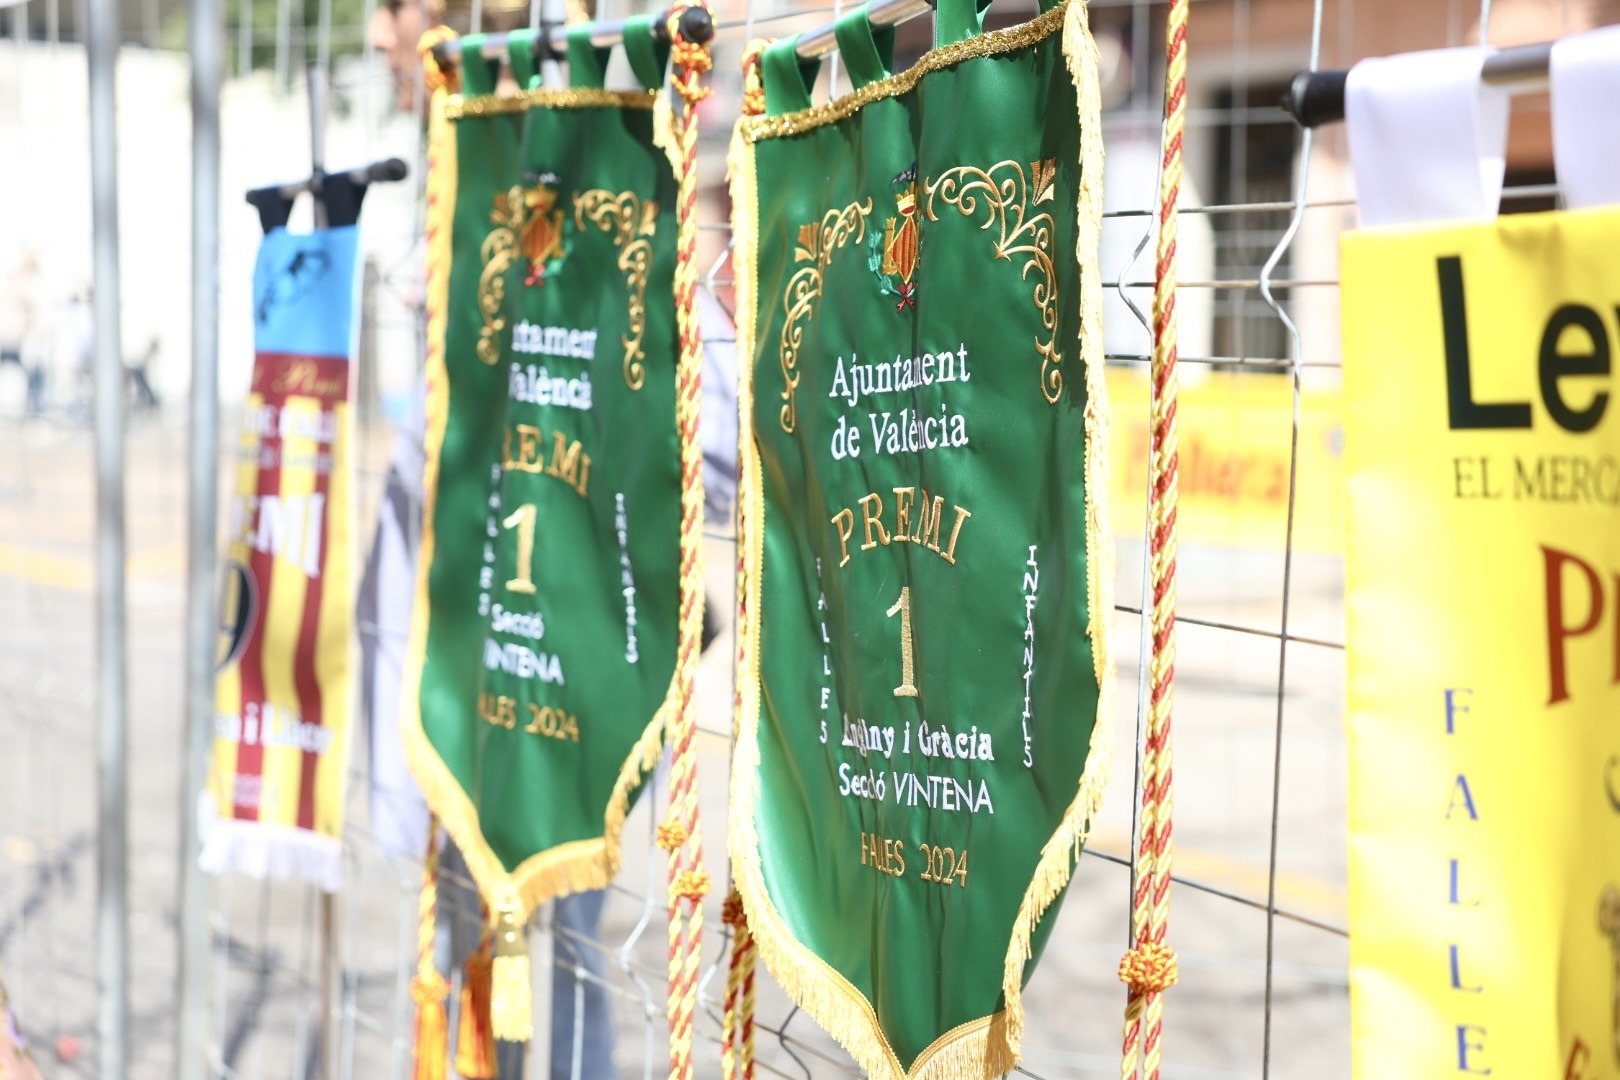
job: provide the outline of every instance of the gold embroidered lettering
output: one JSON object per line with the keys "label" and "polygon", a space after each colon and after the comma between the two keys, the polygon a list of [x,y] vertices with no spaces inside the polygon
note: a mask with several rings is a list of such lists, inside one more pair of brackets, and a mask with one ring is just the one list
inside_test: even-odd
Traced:
{"label": "gold embroidered lettering", "polygon": [[917,529],[910,537],[911,543],[921,543],[938,553],[940,524],[944,502],[943,497],[935,496],[931,502],[927,491],[923,488],[918,508]]}
{"label": "gold embroidered lettering", "polygon": [[[519,424],[506,432],[503,447],[503,468],[531,473],[538,473],[542,471],[541,451],[540,446],[542,433],[539,428],[528,425]],[[517,438],[517,453],[514,458],[512,451],[513,435],[515,431]]]}
{"label": "gold embroidered lettering", "polygon": [[910,604],[910,593],[909,586],[904,586],[901,591],[899,599],[887,610],[886,615],[891,618],[898,612],[901,616],[902,684],[894,689],[894,697],[919,697],[919,690],[914,684],[914,652]]}
{"label": "gold embroidered lettering", "polygon": [[853,514],[849,507],[841,510],[830,519],[838,534],[841,554],[840,568],[850,561],[847,544],[853,532]]}
{"label": "gold embroidered lettering", "polygon": [[[974,515],[964,506],[952,506],[954,517],[946,545],[942,548],[941,543],[947,500],[943,495],[932,495],[925,489],[908,487],[892,487],[894,512],[892,525],[883,520],[885,508],[882,496],[874,491],[863,495],[857,501],[860,511],[862,541],[859,550],[866,551],[896,543],[909,543],[925,546],[953,566],[957,563],[957,548],[967,520]],[[849,543],[855,532],[854,507],[844,507],[829,518],[839,542],[839,567],[847,566],[851,558]]]}
{"label": "gold embroidered lettering", "polygon": [[553,449],[549,464],[545,461],[544,432],[538,427],[519,424],[506,430],[503,437],[502,468],[506,470],[548,475],[566,483],[583,498],[588,495],[588,482],[591,459],[578,440],[571,441],[561,432],[553,432]]}
{"label": "gold embroidered lettering", "polygon": [[[875,493],[868,493],[859,500],[863,518],[864,540],[861,549],[863,551],[872,549],[880,543],[886,546],[890,541],[889,533],[880,520],[883,508],[881,497]],[[879,540],[873,541],[874,526]]]}
{"label": "gold embroidered lettering", "polygon": [[879,872],[892,876],[903,876],[905,871],[904,842],[882,837],[862,831],[860,841],[861,865],[871,867]]}
{"label": "gold embroidered lettering", "polygon": [[[554,432],[553,451],[551,461],[546,470],[547,475],[557,478],[572,487],[584,498],[586,491],[580,472],[582,445],[577,439],[570,444],[563,432]],[[585,466],[588,475],[588,461]]]}
{"label": "gold embroidered lettering", "polygon": [[530,702],[528,706],[532,717],[531,721],[524,729],[527,733],[539,735],[560,740],[570,740],[577,744],[580,740],[577,716],[549,706],[542,707]]}
{"label": "gold embroidered lettering", "polygon": [[895,519],[894,542],[910,542],[909,534],[911,519],[911,508],[915,495],[915,487],[897,487],[893,489],[895,496]]}
{"label": "gold embroidered lettering", "polygon": [[[957,514],[947,549],[941,556],[951,565],[955,565],[955,551],[958,539],[964,522],[967,518],[972,516],[970,511],[958,505],[955,509]],[[936,532],[937,530],[937,517],[936,519]]]}

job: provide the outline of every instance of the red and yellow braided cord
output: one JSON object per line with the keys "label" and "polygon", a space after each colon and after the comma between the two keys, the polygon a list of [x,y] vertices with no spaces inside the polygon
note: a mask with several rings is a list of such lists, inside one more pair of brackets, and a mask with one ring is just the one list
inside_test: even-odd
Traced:
{"label": "red and yellow braided cord", "polygon": [[444,1080],[448,1063],[447,983],[434,963],[439,855],[437,842],[438,822],[434,817],[430,825],[419,903],[417,972],[410,982],[410,995],[416,1007],[413,1080]]}
{"label": "red and yellow braided cord", "polygon": [[732,946],[728,970],[722,1034],[722,1080],[753,1080],[755,981],[757,948],[747,923],[746,913],[740,894],[733,888],[723,906],[723,920],[732,930]]}
{"label": "red and yellow braided cord", "polygon": [[1154,347],[1152,359],[1151,526],[1150,548],[1151,604],[1150,692],[1142,766],[1141,816],[1133,896],[1133,946],[1121,960],[1119,976],[1129,986],[1121,1074],[1128,1080],[1140,1074],[1147,1080],[1159,1080],[1162,1051],[1162,995],[1177,979],[1176,953],[1166,943],[1172,858],[1173,773],[1171,731],[1173,705],[1176,600],[1178,445],[1176,420],[1178,343],[1176,310],[1178,209],[1182,168],[1182,144],[1186,115],[1188,0],[1172,0],[1167,17],[1166,92],[1154,300]]}
{"label": "red and yellow braided cord", "polygon": [[680,614],[676,676],[676,706],[670,715],[666,743],[672,747],[669,815],[659,828],[658,841],[669,852],[669,956],[667,1016],[670,1028],[670,1080],[691,1080],[693,1028],[701,954],[702,902],[711,885],[703,865],[701,824],[698,803],[693,687],[700,648],[703,597],[702,536],[703,491],[701,449],[698,434],[702,349],[696,306],[698,103],[711,92],[700,81],[712,66],[708,43],[689,40],[682,30],[682,15],[690,8],[708,10],[702,0],[675,3],[668,22],[675,71],[674,87],[684,103],[675,125],[679,163],[677,207],[678,237],[674,281],[679,347],[676,386],[682,481]]}

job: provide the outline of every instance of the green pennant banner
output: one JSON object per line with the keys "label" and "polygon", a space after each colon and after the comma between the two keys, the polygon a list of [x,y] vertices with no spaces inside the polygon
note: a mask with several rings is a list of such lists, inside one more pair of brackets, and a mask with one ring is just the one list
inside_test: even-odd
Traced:
{"label": "green pennant banner", "polygon": [[839,21],[836,35],[855,91],[824,107],[810,104],[815,68],[799,59],[792,39],[771,45],[761,60],[767,114],[740,121],[732,153],[744,439],[738,742],[734,758],[730,849],[750,924],[772,975],[877,1078],[999,1078],[1016,1064],[1023,1025],[1022,993],[1105,785],[1112,672],[1107,646],[1113,569],[1105,512],[1107,427],[1097,257],[1103,179],[1095,50],[1079,0],[1051,7],[1026,25],[986,34],[975,0],[940,0],[936,49],[899,76],[886,72],[893,42],[860,11]]}
{"label": "green pennant banner", "polygon": [[[436,107],[430,218],[453,206],[448,235],[432,229],[429,419],[423,557],[408,678],[406,738],[413,771],[495,910],[523,916],[551,896],[604,886],[618,869],[620,828],[662,746],[663,709],[674,672],[679,594],[679,448],[675,401],[676,334],[672,281],[676,244],[675,173],[654,135],[658,94],[602,90],[600,54],[580,52],[570,89],[529,89],[514,98],[474,94],[473,69],[483,67],[469,38],[468,96],[447,96]],[[513,69],[521,84],[535,84],[527,34],[513,36]],[[662,57],[637,58],[637,72],[652,86],[662,78]]]}

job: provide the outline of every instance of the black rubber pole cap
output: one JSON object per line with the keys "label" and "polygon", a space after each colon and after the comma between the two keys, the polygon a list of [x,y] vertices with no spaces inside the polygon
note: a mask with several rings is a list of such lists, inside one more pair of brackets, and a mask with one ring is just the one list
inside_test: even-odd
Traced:
{"label": "black rubber pole cap", "polygon": [[1303,127],[1312,128],[1344,120],[1345,114],[1345,95],[1348,71],[1340,70],[1316,71],[1302,71],[1295,75],[1282,101],[1282,106]]}
{"label": "black rubber pole cap", "polygon": [[704,8],[690,7],[683,11],[680,24],[683,37],[687,40],[696,43],[706,43],[714,37],[714,24],[710,12]]}

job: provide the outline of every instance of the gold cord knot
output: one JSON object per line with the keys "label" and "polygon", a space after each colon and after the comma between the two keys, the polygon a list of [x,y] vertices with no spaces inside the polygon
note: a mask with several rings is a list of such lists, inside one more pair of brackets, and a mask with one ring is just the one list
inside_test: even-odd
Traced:
{"label": "gold cord knot", "polygon": [[722,907],[722,919],[724,924],[736,928],[744,928],[747,923],[745,907],[739,892],[734,887],[726,897]]}
{"label": "gold cord knot", "polygon": [[686,0],[672,5],[667,23],[668,36],[671,42],[671,59],[679,75],[676,81],[676,88],[689,108],[710,95],[711,89],[700,84],[701,77],[712,69],[712,59],[709,43],[692,40],[686,37],[682,28],[682,16],[690,9],[709,10],[704,0]]}
{"label": "gold cord knot", "polygon": [[695,904],[701,902],[711,889],[712,883],[708,870],[701,868],[683,871],[677,876],[670,889],[672,898],[685,899]]}
{"label": "gold cord knot", "polygon": [[419,1006],[439,1003],[445,1001],[448,995],[448,983],[436,969],[429,968],[413,977],[410,983],[410,994],[414,1003]]}
{"label": "gold cord knot", "polygon": [[677,67],[699,75],[708,73],[712,68],[712,58],[706,44],[688,41],[683,38],[675,40],[671,51],[672,61]]}
{"label": "gold cord knot", "polygon": [[426,30],[419,40],[417,50],[424,69],[425,86],[429,93],[443,88],[453,93],[460,91],[460,73],[457,67],[442,68],[433,50],[436,46],[458,40],[458,34],[448,26],[440,25]]}
{"label": "gold cord knot", "polygon": [[684,823],[670,817],[657,826],[655,837],[657,846],[667,852],[672,852],[684,844],[690,835]]}
{"label": "gold cord knot", "polygon": [[1173,949],[1164,943],[1150,941],[1141,943],[1130,949],[1123,955],[1119,967],[1119,979],[1137,993],[1160,993],[1168,989],[1178,981],[1177,957]]}
{"label": "gold cord knot", "polygon": [[762,57],[770,42],[765,39],[754,39],[746,46],[742,56],[743,83],[744,87],[742,110],[744,116],[755,116],[765,114],[766,106],[762,74]]}

